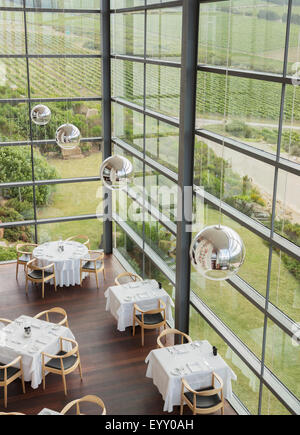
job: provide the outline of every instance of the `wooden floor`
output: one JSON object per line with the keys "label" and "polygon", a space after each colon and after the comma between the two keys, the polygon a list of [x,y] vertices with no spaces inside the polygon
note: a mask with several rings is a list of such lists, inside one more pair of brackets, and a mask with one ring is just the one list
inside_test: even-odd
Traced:
{"label": "wooden floor", "polygon": [[[145,348],[141,347],[139,329],[136,337],[132,338],[130,328],[123,333],[118,332],[116,328],[116,322],[109,313],[105,312],[105,301],[104,292],[107,287],[113,284],[115,276],[124,270],[114,257],[108,257],[105,261],[107,275],[105,284],[101,280],[101,289],[97,290],[94,276],[85,280],[83,288],[79,287],[64,288],[55,293],[53,288],[47,286],[44,302],[41,297],[41,289],[29,286],[29,297],[25,293],[24,271],[20,269],[18,282],[15,277],[15,264],[0,265],[0,317],[8,318],[13,320],[23,314],[32,316],[44,310],[58,306],[63,308],[68,312],[70,328],[79,343],[83,369],[83,384],[77,371],[67,376],[68,398],[64,396],[62,381],[60,377],[51,374],[46,377],[46,389],[44,393],[41,386],[36,390],[32,390],[30,384],[26,384],[26,395],[22,395],[21,384],[18,380],[8,387],[8,411],[21,412],[27,414],[38,414],[44,407],[59,411],[70,401],[88,394],[96,394],[104,400],[109,415],[163,415],[163,401],[161,396],[151,380],[145,377],[146,368],[145,359],[149,352],[156,347],[156,332],[146,331]],[[3,391],[0,387],[0,411],[5,411],[3,405]],[[235,414],[229,405],[226,405],[226,414],[230,415]],[[173,413],[178,414],[180,409],[176,408]],[[186,408],[185,413],[190,414]]]}

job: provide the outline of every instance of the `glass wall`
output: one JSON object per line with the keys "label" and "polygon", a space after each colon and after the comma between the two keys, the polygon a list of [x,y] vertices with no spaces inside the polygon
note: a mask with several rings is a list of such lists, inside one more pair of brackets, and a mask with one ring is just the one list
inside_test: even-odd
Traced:
{"label": "glass wall", "polygon": [[[19,242],[35,241],[40,243],[60,237],[66,238],[78,234],[88,234],[94,248],[100,248],[102,237],[102,222],[97,220],[97,215],[102,216],[102,190],[99,180],[99,167],[102,161],[101,54],[101,18],[98,0],[16,1],[6,0],[0,2],[0,75],[0,223],[12,223],[10,227],[0,229],[0,261],[15,259],[15,245]],[[61,150],[55,143],[55,134],[58,127],[66,123],[72,123],[80,129],[82,140],[79,147],[70,151]],[[30,120],[30,111],[37,104],[46,104],[52,112],[51,120],[47,126],[37,126]],[[14,222],[30,222],[30,226],[13,226]]]}
{"label": "glass wall", "polygon": [[[295,332],[300,321],[299,228],[298,186],[300,173],[299,148],[299,82],[292,76],[299,61],[300,3],[288,1],[229,0],[200,2],[198,43],[197,88],[195,112],[194,210],[198,219],[193,235],[201,228],[221,221],[238,232],[244,241],[247,252],[246,260],[237,277],[222,283],[205,280],[192,268],[190,280],[191,293],[190,332],[193,338],[207,339],[219,348],[220,353],[237,375],[238,379],[234,384],[234,405],[238,411],[254,414],[287,414],[299,412],[299,382],[291,381],[299,378],[299,347],[295,345]],[[183,47],[182,36],[184,31],[183,8],[194,2],[183,1],[181,6],[160,1],[128,1],[112,1],[111,29],[112,57],[113,144],[115,153],[126,155],[136,168],[135,186],[115,198],[115,247],[138,273],[149,276],[149,268],[175,297],[177,253],[177,193],[178,174],[183,163],[179,159],[181,118],[179,106],[185,102],[180,92]]]}

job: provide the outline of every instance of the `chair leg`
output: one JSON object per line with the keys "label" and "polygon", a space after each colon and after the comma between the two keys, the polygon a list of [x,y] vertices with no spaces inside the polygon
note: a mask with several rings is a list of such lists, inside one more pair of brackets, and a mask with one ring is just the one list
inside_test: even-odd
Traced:
{"label": "chair leg", "polygon": [[134,318],[133,323],[133,338],[135,335],[136,329],[135,320]]}
{"label": "chair leg", "polygon": [[22,372],[21,378],[22,386],[23,394],[26,394],[25,384],[24,379],[24,375]]}
{"label": "chair leg", "polygon": [[57,292],[57,286],[56,282],[56,278],[54,275],[54,282],[55,292]]}
{"label": "chair leg", "polygon": [[142,346],[144,347],[145,336],[145,332],[143,327],[141,328],[142,340]]}
{"label": "chair leg", "polygon": [[45,283],[43,280],[42,285],[42,297],[44,300],[45,296]]}
{"label": "chair leg", "polygon": [[183,415],[184,403],[183,398],[181,398],[180,414],[181,415]]}
{"label": "chair leg", "polygon": [[17,261],[16,270],[16,280],[18,277],[19,264]]}
{"label": "chair leg", "polygon": [[83,376],[81,362],[79,364],[79,370],[80,374],[81,382],[83,382]]}
{"label": "chair leg", "polygon": [[97,287],[99,290],[99,281],[97,271],[96,273],[96,279]]}
{"label": "chair leg", "polygon": [[82,288],[82,271],[80,271],[80,285]]}
{"label": "chair leg", "polygon": [[221,409],[221,415],[224,416],[225,414],[225,409],[224,405]]}
{"label": "chair leg", "polygon": [[45,369],[43,365],[42,371],[43,383],[43,389],[45,392],[46,384],[45,373]]}
{"label": "chair leg", "polygon": [[4,407],[7,408],[7,385],[4,385]]}
{"label": "chair leg", "polygon": [[106,276],[105,269],[103,269],[103,274],[104,280],[106,280]]}
{"label": "chair leg", "polygon": [[26,295],[28,295],[28,278],[26,275],[26,288],[25,286],[26,291]]}
{"label": "chair leg", "polygon": [[64,390],[65,396],[67,396],[67,390],[66,379],[64,373],[62,375],[63,380]]}

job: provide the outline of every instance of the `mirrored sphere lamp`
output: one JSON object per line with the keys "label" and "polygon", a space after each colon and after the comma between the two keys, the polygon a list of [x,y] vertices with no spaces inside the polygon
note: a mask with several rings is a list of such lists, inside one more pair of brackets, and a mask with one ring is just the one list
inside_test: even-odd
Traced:
{"label": "mirrored sphere lamp", "polygon": [[31,118],[34,123],[39,126],[44,126],[48,124],[50,122],[51,118],[51,111],[47,106],[43,105],[37,105],[32,109],[31,114]]}
{"label": "mirrored sphere lamp", "polygon": [[58,146],[62,149],[66,150],[70,150],[74,149],[80,145],[81,135],[80,131],[77,127],[72,124],[64,124],[57,129],[56,134],[56,142]]}
{"label": "mirrored sphere lamp", "polygon": [[112,191],[117,190],[122,190],[132,184],[134,179],[133,166],[131,162],[127,158],[118,155],[114,155],[105,160],[102,164],[100,170],[100,175],[101,179],[106,187]]}
{"label": "mirrored sphere lamp", "polygon": [[213,226],[205,227],[202,231],[197,234],[192,243],[190,251],[191,260],[193,265],[199,273],[207,279],[215,281],[221,281],[226,280],[238,273],[245,260],[246,252],[245,246],[240,236],[235,231],[228,227],[219,225],[215,225]]}

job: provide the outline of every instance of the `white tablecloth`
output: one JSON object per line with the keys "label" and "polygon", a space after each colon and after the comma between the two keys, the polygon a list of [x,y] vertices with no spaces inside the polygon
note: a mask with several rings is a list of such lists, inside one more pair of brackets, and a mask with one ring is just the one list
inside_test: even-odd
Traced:
{"label": "white tablecloth", "polygon": [[[181,397],[182,379],[183,377],[194,390],[210,387],[212,383],[212,373],[215,372],[221,377],[224,382],[224,396],[227,400],[232,398],[232,380],[237,380],[236,375],[220,356],[214,357],[212,347],[206,340],[195,344],[187,344],[175,346],[171,348],[156,349],[151,352],[146,359],[148,366],[146,376],[152,379],[154,384],[162,395],[165,402],[164,409],[165,412],[172,412],[174,406],[179,406],[181,403]],[[176,373],[175,369],[183,369],[180,374]]]}
{"label": "white tablecloth", "polygon": [[[22,356],[23,369],[25,382],[31,382],[32,389],[37,389],[42,382],[42,351],[55,356],[60,350],[60,337],[74,339],[72,332],[68,328],[25,316],[22,316],[10,325],[0,331],[0,359],[1,363],[6,364],[10,363],[19,356]],[[30,338],[24,338],[24,327],[27,323],[31,326],[32,334]],[[71,350],[71,343],[64,342],[64,350],[67,351]]]}
{"label": "white tablecloth", "polygon": [[56,416],[63,415],[59,413],[59,412],[51,410],[47,408],[45,408],[37,415],[44,416]]}
{"label": "white tablecloth", "polygon": [[55,264],[56,282],[59,287],[68,286],[80,285],[80,260],[88,257],[88,248],[84,245],[80,243],[72,241],[66,242],[63,242],[64,248],[64,252],[59,252],[58,250],[59,242],[52,242],[46,243],[36,248],[33,252],[33,257],[38,259],[38,265],[43,267],[53,263]]}
{"label": "white tablecloth", "polygon": [[171,298],[164,289],[159,289],[157,281],[143,281],[145,282],[131,283],[120,286],[109,287],[104,296],[107,298],[106,311],[110,311],[113,316],[117,319],[118,323],[117,329],[124,332],[127,327],[133,326],[133,314],[134,304],[136,304],[143,310],[149,311],[158,308],[158,300],[160,299],[166,303],[166,314],[167,320],[171,322],[173,321],[172,308],[174,304]]}

